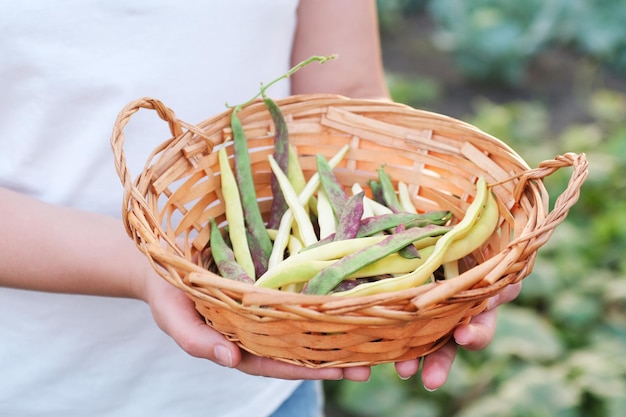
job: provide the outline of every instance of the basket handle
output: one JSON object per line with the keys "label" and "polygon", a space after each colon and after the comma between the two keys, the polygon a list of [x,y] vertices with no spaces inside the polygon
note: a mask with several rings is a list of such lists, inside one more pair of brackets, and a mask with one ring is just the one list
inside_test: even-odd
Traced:
{"label": "basket handle", "polygon": [[[139,225],[133,228],[128,214],[132,197],[139,206],[147,206],[147,202],[143,195],[134,183],[126,162],[126,158],[123,147],[124,143],[124,134],[123,129],[128,123],[132,115],[141,109],[146,109],[155,110],[160,118],[168,123],[171,132],[174,138],[183,134],[182,126],[189,127],[187,124],[178,120],[173,110],[167,107],[160,101],[154,98],[144,97],[131,102],[124,107],[117,116],[114,126],[111,138],[111,145],[114,156],[115,167],[124,189],[123,198],[123,211],[122,220],[127,233],[138,243],[138,237],[134,230],[143,227],[147,227],[158,230],[171,248],[178,252],[180,251],[172,241],[162,232],[160,222],[154,218],[147,219],[150,225]],[[146,209],[144,213],[151,213],[151,211]]]}
{"label": "basket handle", "polygon": [[[537,242],[531,250],[540,247],[548,239],[551,234],[545,232],[552,230],[565,219],[570,209],[579,199],[581,187],[588,175],[588,162],[585,154],[565,153],[566,154],[556,156],[554,159],[541,162],[537,168],[526,171],[519,176],[520,180],[514,191],[514,195],[515,201],[519,201],[528,181],[535,180],[540,180],[550,175],[559,169],[569,167],[574,167],[566,188],[557,198],[553,208],[541,223],[532,232],[522,237],[525,241],[544,234],[544,238]],[[516,240],[510,244],[515,244]]]}
{"label": "basket handle", "polygon": [[[116,170],[125,190],[127,191],[133,188],[132,181],[132,177],[127,166],[125,153],[123,148],[124,142],[124,135],[123,130],[128,123],[132,115],[141,109],[148,109],[155,110],[161,119],[167,122],[174,138],[182,133],[181,122],[177,119],[174,111],[167,107],[160,101],[154,98],[144,97],[131,102],[124,107],[117,116],[114,126],[111,138],[111,145],[114,156]],[[125,198],[125,204],[127,203]]]}
{"label": "basket handle", "polygon": [[[515,239],[508,244],[509,248],[522,242],[541,236],[542,237],[526,247],[525,251],[535,251],[547,241],[555,227],[565,219],[571,207],[575,204],[579,197],[581,187],[588,175],[588,163],[585,154],[566,153],[558,156],[551,160],[542,161],[537,168],[526,171],[500,182],[489,184],[493,186],[516,179],[521,179],[514,190],[515,202],[519,200],[526,187],[528,181],[540,180],[561,168],[573,167],[573,171],[564,192],[556,199],[554,207],[537,227],[533,231]],[[502,260],[494,257],[472,269],[473,273],[467,273],[438,285],[433,288],[426,293],[412,299],[411,301],[419,311],[450,298],[459,292],[467,290],[481,283],[481,286],[492,285],[499,279],[500,274],[496,272],[498,265],[497,261],[502,262]],[[515,255],[512,250],[508,254]]]}

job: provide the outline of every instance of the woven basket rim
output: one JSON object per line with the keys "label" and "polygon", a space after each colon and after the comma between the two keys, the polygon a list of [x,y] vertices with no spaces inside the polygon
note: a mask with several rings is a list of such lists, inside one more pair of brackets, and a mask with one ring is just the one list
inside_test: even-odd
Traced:
{"label": "woven basket rim", "polygon": [[[281,107],[305,102],[320,101],[332,106],[347,103],[356,106],[365,105],[392,109],[401,113],[425,115],[437,120],[462,126],[466,129],[474,130],[510,151],[523,164],[527,167],[527,172],[511,176],[507,181],[526,176],[525,185],[533,180],[540,180],[561,167],[573,166],[578,168],[572,175],[570,188],[578,189],[577,184],[581,184],[586,179],[587,171],[586,155],[570,153],[556,156],[555,159],[542,162],[537,169],[531,169],[521,156],[503,141],[466,122],[453,117],[422,109],[415,109],[403,103],[372,99],[356,99],[334,94],[298,94],[277,101]],[[153,98],[142,98],[128,104],[117,119],[112,139],[112,145],[118,161],[117,168],[125,188],[125,195],[138,198],[138,193],[134,192],[142,177],[146,174],[145,170],[137,176],[133,183],[124,183],[124,172],[129,179],[130,175],[125,167],[123,151],[119,152],[123,143],[123,129],[124,123],[122,115],[127,114],[126,120],[141,107],[155,109],[161,118],[169,123],[173,138],[163,144],[170,147],[175,143],[189,138],[193,135],[204,135],[202,128],[211,124],[216,120],[226,117],[232,112],[230,108],[195,125],[184,122],[176,118],[175,113],[158,100]],[[288,300],[297,300],[302,303],[308,304],[325,303],[334,300],[338,297],[333,295],[321,296],[314,296],[303,294],[287,294],[282,291],[257,287],[230,281],[221,285],[226,289],[248,293],[271,295],[281,297],[288,295]],[[198,281],[215,283],[227,280],[208,270],[195,270],[194,275]],[[247,113],[252,112],[263,106],[263,101],[259,98],[241,110],[241,119],[245,118]],[[384,294],[388,296],[404,294],[411,298],[414,292],[422,292],[415,289],[407,289]],[[368,301],[379,300],[386,296],[372,295],[370,296],[349,297]],[[196,289],[188,285],[188,283],[174,283],[187,291]],[[532,183],[539,187],[538,193],[546,193],[545,188],[541,182]],[[568,206],[573,205],[577,199],[577,195],[568,198],[573,202]],[[125,223],[127,225],[128,211],[123,211]],[[150,256],[150,250],[144,252]],[[523,189],[524,185],[517,188]]]}
{"label": "woven basket rim", "polygon": [[[356,99],[326,94],[306,94],[290,96],[276,101],[281,108],[288,109],[288,114],[311,117],[327,108],[353,109],[374,114],[383,113],[409,118],[420,116],[443,132],[452,129],[460,129],[467,135],[475,135],[480,143],[493,146],[490,156],[476,155],[480,158],[501,158],[520,168],[509,176],[499,172],[498,180],[489,182],[492,187],[501,188],[500,195],[507,194],[507,202],[499,201],[499,206],[518,204],[523,198],[536,203],[529,211],[527,224],[499,251],[454,279],[386,293],[362,296],[312,295],[291,293],[228,280],[200,266],[188,257],[187,245],[183,248],[161,228],[160,212],[153,208],[154,175],[171,167],[187,156],[185,147],[192,143],[205,148],[209,155],[224,141],[207,132],[229,117],[232,108],[194,124],[185,123],[177,118],[174,112],[157,99],[146,97],[133,101],[123,108],[115,123],[111,139],[116,169],[124,188],[123,219],[127,232],[162,277],[191,296],[197,304],[234,312],[246,320],[277,320],[342,322],[370,326],[405,322],[420,318],[436,317],[445,310],[469,303],[475,306],[469,309],[476,313],[485,307],[487,298],[520,281],[530,273],[537,250],[547,241],[557,225],[562,222],[579,197],[580,189],[588,174],[586,154],[567,153],[541,163],[533,170],[509,145],[466,122],[430,111],[416,109],[404,104],[378,100]],[[153,109],[170,127],[172,138],[164,142],[149,156],[144,170],[133,179],[125,163],[123,128],[138,109]],[[548,195],[542,179],[567,166],[573,168],[567,187],[557,199],[552,210],[548,206]],[[265,123],[268,116],[262,114],[263,102],[258,100],[240,110],[240,118],[246,126]],[[446,155],[446,142],[435,144],[434,140],[417,138],[409,141],[407,146],[419,147],[421,142],[437,146],[441,155]],[[305,366],[344,366],[351,361],[331,360],[321,365],[304,361]],[[254,353],[259,353],[243,343],[242,347]],[[230,339],[237,340],[239,336],[229,334]],[[475,152],[470,146],[466,152]],[[458,157],[451,153],[450,160]],[[371,123],[387,123],[383,120]],[[187,271],[178,274],[177,269]]]}

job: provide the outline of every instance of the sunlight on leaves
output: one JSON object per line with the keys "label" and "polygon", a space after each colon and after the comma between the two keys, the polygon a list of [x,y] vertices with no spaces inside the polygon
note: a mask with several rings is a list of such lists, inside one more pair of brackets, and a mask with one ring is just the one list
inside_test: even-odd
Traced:
{"label": "sunlight on leaves", "polygon": [[626,391],[626,385],[625,370],[614,362],[614,356],[607,356],[606,352],[602,352],[602,346],[596,346],[597,349],[574,352],[567,360],[566,365],[572,369],[574,382],[580,389],[595,395],[618,398],[623,396]]}
{"label": "sunlight on leaves", "polygon": [[458,413],[455,417],[521,417],[536,416],[547,417],[567,415],[569,410],[573,409],[579,402],[580,393],[578,389],[566,383],[566,373],[564,368],[550,368],[526,367],[505,381],[498,390],[490,395],[485,396],[470,404]]}
{"label": "sunlight on leaves", "polygon": [[338,404],[343,408],[361,416],[392,416],[399,404],[401,404],[407,399],[407,392],[402,389],[399,378],[390,364],[373,367],[370,380],[365,383],[361,383],[345,381],[341,384],[337,400]]}
{"label": "sunlight on leaves", "polygon": [[558,337],[557,331],[547,320],[530,310],[509,305],[503,305],[499,310],[498,323],[495,337],[488,349],[495,355],[514,355],[529,360],[545,361],[556,358],[563,353],[563,347]]}
{"label": "sunlight on leaves", "polygon": [[621,94],[615,91],[603,89],[596,92],[592,96],[589,105],[589,110],[592,115],[601,121],[616,122],[622,122],[626,116],[626,98]]}

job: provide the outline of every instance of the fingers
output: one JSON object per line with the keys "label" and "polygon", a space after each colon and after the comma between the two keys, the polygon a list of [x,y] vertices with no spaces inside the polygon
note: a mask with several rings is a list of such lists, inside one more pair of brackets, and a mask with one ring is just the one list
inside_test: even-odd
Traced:
{"label": "fingers", "polygon": [[160,328],[166,333],[188,354],[195,357],[209,359],[223,366],[232,367],[236,366],[241,358],[240,349],[233,343],[225,339],[223,335],[208,326],[195,308],[194,303],[180,290],[161,280],[162,282],[154,282],[149,301],[153,317]]}
{"label": "fingers", "polygon": [[235,368],[248,374],[294,380],[314,379],[319,380],[331,380],[346,379],[356,381],[367,381],[370,376],[370,367],[343,368],[326,368],[314,369],[260,357],[244,352],[235,344],[229,341],[221,334],[207,325],[195,308],[194,303],[180,290],[172,286],[162,279],[150,281],[150,287],[148,300],[155,321],[163,331],[169,335],[186,353],[195,357],[208,359],[223,366]]}
{"label": "fingers", "polygon": [[502,304],[504,304],[514,300],[520,294],[522,286],[522,282],[517,282],[519,283],[509,285],[503,289],[500,293],[492,297],[489,301],[487,309],[493,309]]}
{"label": "fingers", "polygon": [[497,318],[497,307],[502,304],[509,302],[516,298],[519,294],[521,290],[521,283],[517,283],[506,287],[503,291],[489,299],[486,310],[474,317],[469,324],[459,326],[454,333],[454,339],[459,345],[468,350],[478,350],[483,349],[490,343],[494,336],[496,330]]}
{"label": "fingers", "polygon": [[343,379],[358,382],[364,382],[368,381],[371,375],[371,368],[368,366],[357,366],[351,367],[343,368]]}
{"label": "fingers", "polygon": [[430,391],[434,391],[444,385],[455,358],[457,350],[457,345],[453,339],[441,348],[425,357],[423,361],[422,376],[422,382],[425,388]]}
{"label": "fingers", "polygon": [[[485,348],[492,340],[496,331],[497,307],[502,304],[512,301],[518,296],[521,290],[521,282],[507,286],[503,291],[489,299],[486,310],[473,318],[469,324],[459,326],[454,333],[454,339],[449,342],[442,348],[424,357],[422,373],[422,381],[426,389],[433,390],[442,386],[445,382],[455,358],[458,344],[468,350],[479,350]],[[419,369],[419,359],[395,362],[395,368],[400,378],[406,379],[416,374]]]}
{"label": "fingers", "polygon": [[[220,365],[236,368],[245,373],[285,379],[302,380],[308,379],[323,380],[334,380],[343,379],[361,382],[369,380],[371,373],[370,367],[362,366],[343,368],[324,368],[314,369],[260,357],[244,352],[218,332],[206,325],[203,318],[197,312],[193,303],[182,291],[159,279],[151,284],[150,296],[148,300],[155,320],[161,329],[171,336],[180,347],[191,356],[208,359]],[[474,317],[469,324],[458,327],[454,333],[454,340],[424,358],[422,373],[422,380],[426,389],[433,390],[442,386],[445,382],[454,360],[457,350],[457,343],[469,350],[479,350],[487,346],[492,339],[496,328],[496,307],[517,298],[522,284],[515,284],[506,288],[499,294],[489,300],[488,308],[482,313]],[[401,378],[406,379],[416,374],[419,368],[419,359],[396,362],[396,371]]]}
{"label": "fingers", "polygon": [[341,368],[324,368],[314,369],[261,357],[245,352],[242,356],[241,360],[237,367],[241,371],[251,375],[264,376],[292,380],[338,380],[343,378],[343,373]]}
{"label": "fingers", "polygon": [[465,349],[470,350],[479,350],[485,348],[491,341],[495,333],[496,326],[497,310],[493,309],[494,310],[487,310],[474,317],[469,324],[460,326],[454,331],[454,341]]}
{"label": "fingers", "polygon": [[419,359],[413,359],[411,360],[401,361],[395,363],[395,368],[398,375],[401,379],[407,379],[414,375],[418,372],[419,368]]}

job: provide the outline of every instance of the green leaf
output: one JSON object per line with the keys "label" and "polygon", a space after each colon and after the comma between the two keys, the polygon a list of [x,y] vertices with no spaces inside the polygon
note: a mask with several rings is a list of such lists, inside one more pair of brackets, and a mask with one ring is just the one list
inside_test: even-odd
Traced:
{"label": "green leaf", "polygon": [[613,356],[607,356],[600,345],[595,348],[574,352],[563,365],[570,367],[570,371],[573,375],[573,382],[579,389],[592,394],[598,397],[621,398],[626,392],[626,377],[625,370],[615,363]]}
{"label": "green leaf", "polygon": [[361,416],[370,416],[374,417],[385,416],[391,416],[398,404],[402,404],[408,395],[402,383],[406,381],[401,381],[396,374],[392,376],[396,371],[389,365],[382,365],[372,368],[371,376],[368,382],[363,383],[348,381],[343,381],[337,394],[337,402],[341,408],[351,413]]}
{"label": "green leaf", "polygon": [[496,335],[488,348],[493,355],[514,355],[529,360],[544,361],[558,358],[563,352],[563,347],[559,339],[556,329],[545,319],[531,310],[509,305],[503,305],[499,307]]}
{"label": "green leaf", "polygon": [[555,298],[550,309],[551,316],[559,322],[565,324],[569,327],[576,328],[589,325],[601,318],[603,308],[602,301],[597,295],[593,294],[583,293],[580,288],[575,287],[570,290],[560,292],[558,297]]}
{"label": "green leaf", "polygon": [[624,413],[624,410],[626,410],[626,397],[622,396],[618,398],[611,398],[606,401],[606,407],[607,412],[606,417],[623,417]]}
{"label": "green leaf", "polygon": [[500,388],[492,394],[480,398],[462,409],[455,417],[541,417],[571,416],[574,409],[580,402],[580,392],[577,388],[567,384],[567,375],[565,367],[557,367],[547,368],[528,366],[515,375],[504,381]]}

